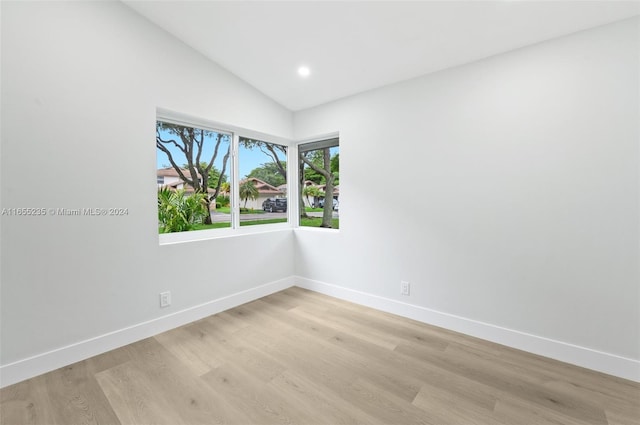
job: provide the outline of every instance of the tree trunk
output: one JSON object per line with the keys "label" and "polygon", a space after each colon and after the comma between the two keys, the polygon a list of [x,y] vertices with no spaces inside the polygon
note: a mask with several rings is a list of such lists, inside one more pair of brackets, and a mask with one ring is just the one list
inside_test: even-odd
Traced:
{"label": "tree trunk", "polygon": [[303,153],[300,153],[299,168],[299,194],[298,198],[299,202],[299,214],[301,219],[306,219],[309,217],[307,216],[303,196],[303,192],[305,187],[304,168]]}
{"label": "tree trunk", "polygon": [[330,152],[328,148],[324,148],[324,167],[326,172],[325,175],[326,184],[325,191],[325,198],[323,212],[323,218],[322,222],[321,227],[332,228],[333,204],[334,176],[331,172],[330,156]]}
{"label": "tree trunk", "polygon": [[210,207],[210,200],[207,193],[205,193],[205,197],[204,197],[206,205],[207,213],[205,217],[204,218],[203,223],[206,225],[212,224],[211,210]]}

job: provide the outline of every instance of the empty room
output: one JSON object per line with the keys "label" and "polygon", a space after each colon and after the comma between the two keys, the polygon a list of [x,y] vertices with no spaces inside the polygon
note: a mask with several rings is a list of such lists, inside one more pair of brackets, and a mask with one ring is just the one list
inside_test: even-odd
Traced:
{"label": "empty room", "polygon": [[0,158],[0,421],[3,425],[134,424],[640,424],[640,2],[634,1],[90,1],[4,1],[0,2],[1,71]]}

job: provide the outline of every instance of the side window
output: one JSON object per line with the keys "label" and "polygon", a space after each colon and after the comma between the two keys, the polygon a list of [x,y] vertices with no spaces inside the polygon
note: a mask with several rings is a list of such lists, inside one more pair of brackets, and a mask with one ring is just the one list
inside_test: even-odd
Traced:
{"label": "side window", "polygon": [[339,229],[339,205],[340,201],[339,178],[339,138],[334,138],[297,145],[299,156],[298,160],[299,180],[299,204],[300,226],[330,228]]}
{"label": "side window", "polygon": [[158,225],[159,233],[167,233],[199,230],[231,226],[231,217],[229,205],[217,200],[229,195],[231,189],[229,175],[232,134],[221,131],[178,124],[157,120],[156,127],[158,201]]}
{"label": "side window", "polygon": [[287,177],[287,147],[282,145],[240,136],[238,144],[239,184],[240,218],[240,226],[261,224],[280,223],[288,221]]}

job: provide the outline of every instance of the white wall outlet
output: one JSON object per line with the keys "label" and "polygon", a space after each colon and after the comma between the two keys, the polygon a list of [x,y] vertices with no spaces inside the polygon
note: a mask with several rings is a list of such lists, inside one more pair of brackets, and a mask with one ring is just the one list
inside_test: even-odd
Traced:
{"label": "white wall outlet", "polygon": [[401,295],[405,295],[406,296],[410,295],[410,283],[406,281],[401,281]]}
{"label": "white wall outlet", "polygon": [[170,291],[165,291],[167,292],[161,292],[160,295],[160,307],[168,307],[171,303],[171,295]]}

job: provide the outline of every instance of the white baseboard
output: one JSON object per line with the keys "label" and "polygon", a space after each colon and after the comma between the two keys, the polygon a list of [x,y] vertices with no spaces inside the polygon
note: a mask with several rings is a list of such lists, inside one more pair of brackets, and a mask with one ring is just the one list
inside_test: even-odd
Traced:
{"label": "white baseboard", "polygon": [[476,337],[521,350],[630,380],[640,382],[640,361],[619,356],[563,342],[521,332],[418,306],[318,281],[296,276],[294,285],[307,289],[390,313]]}
{"label": "white baseboard", "polygon": [[602,352],[469,319],[330,284],[297,276],[293,276],[243,291],[145,322],[11,363],[0,367],[0,388],[7,386],[114,349],[229,309],[290,287],[294,285],[425,323],[430,324],[565,362],[634,381],[640,382],[640,361]]}
{"label": "white baseboard", "polygon": [[0,367],[0,388],[25,380],[30,378],[117,348],[192,322],[293,286],[294,278],[288,277],[211,301],[148,321],[47,352],[14,362]]}

